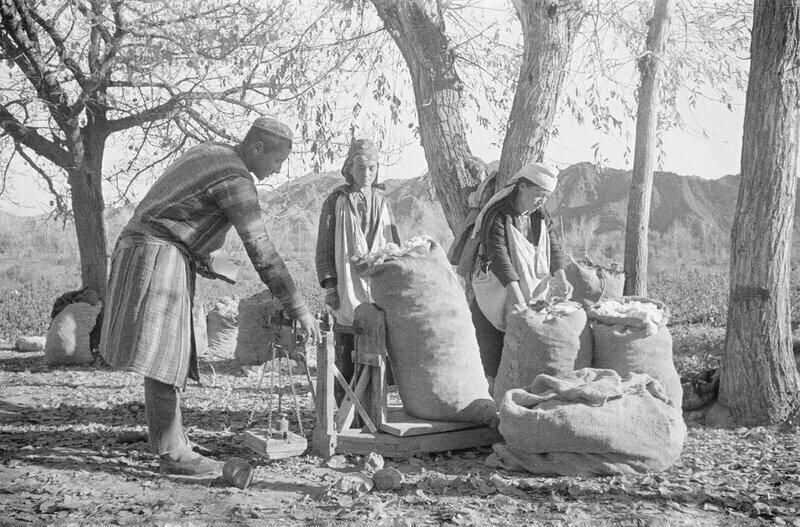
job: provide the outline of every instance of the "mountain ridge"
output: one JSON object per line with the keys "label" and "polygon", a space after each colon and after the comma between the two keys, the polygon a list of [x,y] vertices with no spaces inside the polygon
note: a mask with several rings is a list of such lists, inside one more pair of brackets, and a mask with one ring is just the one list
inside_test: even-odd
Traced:
{"label": "mountain ridge", "polygon": [[[685,227],[693,237],[715,236],[724,241],[729,235],[732,227],[740,176],[730,175],[712,180],[666,172],[655,172],[654,177],[650,222],[651,233],[665,234],[678,226]],[[612,168],[601,170],[591,163],[583,162],[567,167],[559,173],[559,186],[548,201],[547,206],[567,234],[572,229],[583,229],[590,236],[613,232],[623,232],[626,221],[631,172]],[[307,174],[259,193],[268,232],[279,251],[300,256],[314,253],[321,203],[335,187],[344,184],[344,179],[338,171]],[[425,234],[437,239],[444,247],[448,247],[453,237],[429,178],[425,175],[407,179],[391,179],[383,181],[402,239]],[[132,213],[133,206],[107,209],[107,228],[111,244]],[[18,217],[0,211],[0,217],[8,224]],[[795,208],[796,217],[800,208]]]}

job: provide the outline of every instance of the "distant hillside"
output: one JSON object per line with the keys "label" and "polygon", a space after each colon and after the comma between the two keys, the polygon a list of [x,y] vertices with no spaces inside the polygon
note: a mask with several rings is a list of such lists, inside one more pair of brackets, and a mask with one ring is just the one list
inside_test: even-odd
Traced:
{"label": "distant hillside", "polygon": [[[697,237],[705,233],[729,233],[732,227],[740,176],[728,176],[715,180],[709,180],[694,176],[682,176],[669,172],[655,172],[654,179],[650,220],[650,230],[663,234],[677,223],[687,228]],[[627,216],[627,208],[631,178],[631,172],[614,169],[599,171],[590,163],[579,163],[563,170],[559,176],[559,186],[548,202],[548,208],[563,218],[565,229],[580,218],[598,218],[598,233],[624,230]]]}
{"label": "distant hillside", "polygon": [[[338,172],[312,173],[291,181],[261,196],[262,206],[267,218],[267,227],[273,241],[280,251],[293,252],[313,251],[317,235],[318,224],[322,203],[334,188],[344,183],[344,179]],[[422,234],[431,235],[447,248],[453,238],[434,192],[428,183],[428,179],[419,177],[406,180],[385,180],[387,196],[394,212],[400,235],[403,240]]]}
{"label": "distant hillside", "polygon": [[[693,236],[714,235],[724,239],[731,230],[740,177],[733,175],[714,180],[683,176],[667,172],[656,172],[654,180],[650,227],[652,232],[663,234],[677,225],[687,228]],[[548,208],[563,221],[565,233],[575,224],[589,221],[597,234],[623,231],[626,219],[631,172],[614,169],[598,170],[592,163],[580,163],[568,167],[560,173],[558,188],[548,202]],[[321,205],[333,188],[344,183],[339,171],[308,174],[284,184],[272,191],[263,192],[261,196],[267,226],[274,243],[282,253],[303,259],[313,254]],[[430,235],[448,247],[453,237],[428,178],[423,176],[404,180],[395,179],[384,182],[403,240],[422,233]],[[107,229],[111,246],[132,213],[132,206],[109,210],[107,214]],[[20,233],[33,221],[0,213],[0,223]],[[7,232],[2,241],[7,245],[21,237],[10,239]],[[231,241],[236,246],[235,235],[230,235]],[[800,229],[800,219],[794,223]]]}
{"label": "distant hillside", "polygon": [[[650,224],[651,231],[663,234],[677,224],[689,229],[694,236],[713,234],[727,236],[731,229],[740,176],[729,176],[713,180],[658,171],[654,177]],[[558,188],[548,201],[548,209],[563,220],[565,232],[577,221],[597,219],[597,234],[624,230],[631,177],[631,172],[615,169],[598,170],[592,163],[580,163],[568,167],[560,172]],[[271,236],[280,250],[298,252],[313,250],[322,200],[344,180],[337,171],[303,176],[263,195],[262,199]],[[403,180],[387,180],[387,193],[394,210],[403,239],[420,234],[428,234],[439,240],[447,247],[453,238],[434,191],[426,176]]]}

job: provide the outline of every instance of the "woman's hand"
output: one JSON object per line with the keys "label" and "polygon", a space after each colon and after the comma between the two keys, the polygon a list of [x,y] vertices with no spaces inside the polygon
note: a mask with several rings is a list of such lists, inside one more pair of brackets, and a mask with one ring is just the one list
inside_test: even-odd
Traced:
{"label": "woman's hand", "polygon": [[571,299],[574,289],[566,277],[565,271],[562,268],[553,274],[555,293],[563,293],[563,295],[557,295],[567,299]]}
{"label": "woman's hand", "polygon": [[340,309],[340,300],[337,289],[336,287],[331,287],[326,289],[325,304],[329,306],[334,311]]}

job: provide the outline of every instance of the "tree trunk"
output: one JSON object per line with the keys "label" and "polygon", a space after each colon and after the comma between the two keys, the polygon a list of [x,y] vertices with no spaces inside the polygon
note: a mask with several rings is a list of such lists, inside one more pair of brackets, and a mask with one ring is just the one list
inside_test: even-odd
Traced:
{"label": "tree trunk", "polygon": [[435,0],[371,0],[378,13],[403,56],[409,68],[414,89],[421,141],[425,154],[428,170],[450,228],[455,232],[466,216],[467,206],[465,188],[476,185],[479,181],[466,170],[464,162],[471,153],[466,137],[466,129],[462,113],[464,105],[462,93],[463,85],[455,70],[455,55],[446,34],[441,4]]}
{"label": "tree trunk", "polygon": [[523,58],[498,170],[498,183],[502,184],[526,163],[542,161],[550,136],[556,114],[559,94],[562,88],[572,48],[574,38],[583,19],[585,8],[583,0],[512,0],[522,25],[524,48]]}
{"label": "tree trunk", "polygon": [[68,181],[70,186],[73,214],[80,258],[82,283],[84,287],[90,287],[98,292],[103,299],[105,297],[107,274],[107,246],[104,219],[104,202],[102,192],[102,165],[106,136],[99,127],[89,124],[82,133],[75,131],[77,140],[72,142],[71,149],[74,155],[76,168],[68,170]]}
{"label": "tree trunk", "polygon": [[646,43],[646,54],[638,61],[641,77],[637,115],[634,161],[630,194],[628,206],[625,246],[624,266],[626,277],[624,291],[626,295],[647,296],[648,236],[655,155],[655,140],[660,102],[659,94],[663,67],[662,58],[668,35],[671,15],[674,5],[674,0],[655,0],[653,18],[648,22],[649,28]]}
{"label": "tree trunk", "polygon": [[797,172],[798,143],[800,139],[800,115],[798,91],[800,87],[800,0],[755,0],[751,50],[751,62],[746,99],[742,153],[742,174],[731,241],[730,294],[724,354],[722,358],[720,382],[720,402],[731,409],[734,419],[741,425],[772,424],[784,421],[800,404],[800,382],[792,352],[790,305],[790,264]]}

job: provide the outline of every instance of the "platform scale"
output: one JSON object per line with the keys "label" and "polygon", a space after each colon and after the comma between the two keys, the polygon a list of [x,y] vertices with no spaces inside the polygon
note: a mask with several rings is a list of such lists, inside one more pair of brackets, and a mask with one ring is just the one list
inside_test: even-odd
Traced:
{"label": "platform scale", "polygon": [[[418,419],[407,415],[401,405],[388,405],[386,371],[387,358],[385,317],[383,311],[373,304],[363,303],[356,308],[354,318],[355,348],[353,352],[354,374],[350,384],[346,381],[336,366],[333,332],[325,331],[317,349],[317,374],[316,399],[317,420],[312,439],[313,449],[322,457],[329,457],[337,453],[364,454],[375,452],[385,457],[408,457],[421,452],[441,452],[489,445],[503,440],[497,429],[470,423],[437,421]],[[345,395],[337,409],[334,394],[335,382],[345,389]],[[364,427],[354,427],[356,415],[360,418]]]}
{"label": "platform scale", "polygon": [[[273,396],[276,385],[275,381],[276,373],[273,368],[269,375],[267,395],[267,411],[266,428],[255,428],[245,431],[243,435],[245,445],[256,453],[269,460],[280,459],[299,455],[306,451],[308,443],[303,429],[301,411],[292,379],[291,359],[303,362],[310,384],[311,380],[306,358],[303,352],[305,337],[299,334],[297,322],[285,319],[282,310],[269,320],[269,325],[276,328],[275,341],[270,344],[270,357],[277,371],[278,407],[277,412],[273,411]],[[299,429],[299,434],[289,430],[289,422],[284,413],[281,391],[285,368]],[[253,424],[258,398],[266,372],[267,360],[261,364],[256,392],[247,426]]]}

